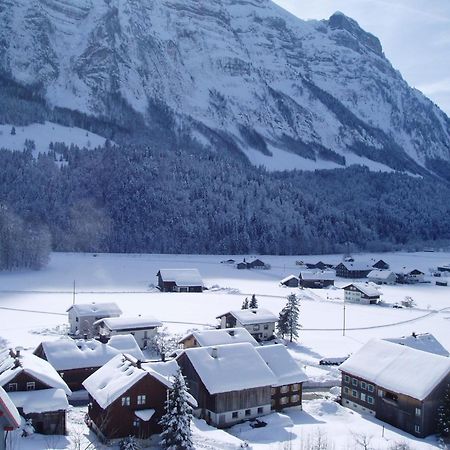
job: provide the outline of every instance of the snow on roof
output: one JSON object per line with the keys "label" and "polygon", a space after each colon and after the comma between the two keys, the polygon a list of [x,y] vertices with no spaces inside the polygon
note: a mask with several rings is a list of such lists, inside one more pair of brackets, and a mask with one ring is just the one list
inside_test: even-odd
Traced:
{"label": "snow on roof", "polygon": [[3,386],[12,380],[18,375],[23,372],[28,374],[52,388],[61,389],[68,395],[72,394],[69,388],[50,363],[30,353],[22,353],[19,358],[15,358],[9,355],[9,368],[0,374],[0,386]]}
{"label": "snow on roof", "polygon": [[412,335],[395,338],[389,338],[384,340],[399,344],[408,346],[409,347],[447,357],[450,356],[449,351],[445,348],[442,345],[433,335],[429,333],[417,334],[413,333]]}
{"label": "snow on roof", "polygon": [[193,337],[201,347],[247,342],[255,346],[259,345],[250,333],[244,328],[229,328],[225,329],[202,330],[195,331],[182,338],[178,343],[182,343],[187,339]]}
{"label": "snow on roof", "polygon": [[11,399],[17,408],[22,408],[24,413],[25,414],[49,412],[63,410],[67,410],[69,406],[66,394],[63,389],[46,389],[42,390],[20,391],[10,392]]}
{"label": "snow on roof", "polygon": [[73,309],[76,315],[80,317],[85,316],[100,316],[102,315],[106,317],[121,316],[122,312],[118,306],[114,302],[106,303],[97,303],[93,302],[88,304],[76,304],[68,308],[66,312],[68,312]]}
{"label": "snow on roof", "polygon": [[236,310],[230,311],[219,316],[216,318],[219,318],[227,314],[231,314],[238,321],[243,325],[257,324],[264,323],[269,323],[278,321],[278,317],[271,312],[265,309],[261,308],[256,308],[254,309],[250,309]]}
{"label": "snow on roof", "polygon": [[340,370],[361,378],[388,390],[406,395],[419,400],[424,400],[442,380],[450,374],[450,358],[445,357],[414,349],[404,345],[400,345],[383,340],[372,339],[342,364],[339,366]]}
{"label": "snow on roof", "polygon": [[293,279],[297,279],[298,281],[298,277],[292,274],[284,278],[280,281],[280,284],[283,284]]}
{"label": "snow on roof", "polygon": [[300,277],[304,280],[335,280],[335,273],[331,271],[301,271],[300,273]]}
{"label": "snow on roof", "polygon": [[12,401],[9,395],[4,391],[2,387],[0,387],[0,413],[2,413],[6,416],[8,421],[8,425],[15,429],[19,427],[21,423],[21,419],[16,407]]}
{"label": "snow on roof", "polygon": [[53,341],[46,341],[41,344],[45,353],[46,359],[56,370],[66,370],[83,368],[100,367],[117,355],[122,353],[126,350],[135,357],[139,359],[143,359],[143,355],[132,335],[122,335],[120,340],[111,339],[106,345],[94,339],[84,340],[83,339],[75,340],[68,338],[63,338]]}
{"label": "snow on roof", "polygon": [[103,318],[93,323],[96,326],[103,324],[111,331],[122,331],[154,328],[162,326],[162,322],[152,316],[140,317],[123,317]]}
{"label": "snow on roof", "polygon": [[365,262],[353,262],[343,261],[342,263],[347,270],[352,271],[359,271],[372,270],[372,266],[369,264]]}
{"label": "snow on roof", "polygon": [[256,350],[277,378],[277,382],[272,386],[279,386],[297,383],[304,383],[308,378],[298,364],[290,354],[284,345],[280,344],[261,346],[256,348]]}
{"label": "snow on roof", "polygon": [[135,415],[140,419],[146,422],[148,422],[153,416],[155,412],[155,410],[153,409],[145,409],[143,410],[139,410],[135,411]]}
{"label": "snow on roof", "polygon": [[205,386],[209,393],[214,394],[273,385],[278,382],[275,376],[255,349],[255,347],[248,343],[239,343],[235,344],[225,345],[214,347],[202,347],[186,349],[184,352],[189,359]]}
{"label": "snow on roof", "polygon": [[367,283],[351,283],[351,284],[344,286],[343,289],[345,289],[351,286],[353,286],[359,290],[364,294],[367,296],[372,297],[378,297],[380,296],[380,292],[374,287]]}
{"label": "snow on roof", "polygon": [[393,271],[387,270],[372,270],[367,276],[367,278],[374,278],[383,280],[387,279],[393,275],[395,275]]}
{"label": "snow on roof", "polygon": [[197,269],[160,269],[159,273],[161,277],[165,282],[170,281],[174,282],[178,286],[203,286],[203,281],[199,272]]}

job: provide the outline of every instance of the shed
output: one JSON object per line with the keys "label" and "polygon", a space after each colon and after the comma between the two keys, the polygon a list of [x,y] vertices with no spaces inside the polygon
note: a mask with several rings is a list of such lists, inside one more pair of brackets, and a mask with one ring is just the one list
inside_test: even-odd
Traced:
{"label": "shed", "polygon": [[158,280],[158,286],[161,292],[202,292],[204,288],[202,277],[197,269],[160,269],[157,274]]}

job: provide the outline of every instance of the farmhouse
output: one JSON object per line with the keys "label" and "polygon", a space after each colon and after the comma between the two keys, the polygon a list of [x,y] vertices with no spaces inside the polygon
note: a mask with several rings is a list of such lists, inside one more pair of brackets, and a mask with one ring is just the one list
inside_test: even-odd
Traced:
{"label": "farmhouse", "polygon": [[430,333],[426,333],[418,334],[413,332],[411,335],[398,338],[388,338],[384,340],[413,348],[419,350],[425,351],[439,355],[448,357],[450,354],[446,348]]}
{"label": "farmhouse", "polygon": [[0,376],[0,386],[6,391],[19,412],[24,418],[31,421],[36,432],[43,434],[66,434],[66,411],[68,407],[67,397],[71,392],[67,385],[49,363],[31,354],[21,353],[18,348],[15,352],[6,350],[0,353],[0,365],[2,369]]}
{"label": "farmhouse", "polygon": [[378,284],[393,285],[395,284],[397,279],[397,275],[393,272],[389,270],[383,270],[375,269],[377,270],[372,270],[367,276],[367,277],[370,283],[371,282]]}
{"label": "farmhouse", "polygon": [[299,275],[299,285],[304,288],[313,288],[320,289],[325,287],[334,286],[335,274],[331,271],[302,271]]}
{"label": "farmhouse", "polygon": [[236,264],[236,268],[239,269],[269,269],[270,267],[269,265],[265,263],[261,260],[257,258],[253,258],[247,261],[244,257],[243,261]]}
{"label": "farmhouse", "polygon": [[[147,439],[153,434],[161,432],[159,422],[164,412],[164,406],[167,396],[167,390],[173,386],[171,380],[179,368],[175,361],[160,363],[144,363],[128,355],[124,354],[115,357],[84,381],[83,385],[89,393],[88,425],[99,437],[104,442],[129,436],[134,436],[140,439]],[[192,398],[192,404],[196,404]]]}
{"label": "farmhouse", "polygon": [[228,328],[226,329],[219,329],[194,331],[184,337],[178,342],[184,349],[196,347],[201,347],[223,345],[247,342],[255,346],[259,345],[257,341],[252,336],[245,328]]}
{"label": "farmhouse", "polygon": [[204,286],[203,281],[199,272],[197,269],[160,269],[157,274],[158,280],[158,286],[161,292],[203,292]]}
{"label": "farmhouse", "polygon": [[344,293],[344,300],[346,301],[359,303],[364,304],[375,304],[379,302],[381,293],[377,289],[373,287],[368,284],[360,283],[353,283],[343,287]]}
{"label": "farmhouse", "polygon": [[344,261],[337,265],[335,269],[338,277],[355,279],[360,278],[366,278],[367,276],[373,268],[366,263],[350,262]]}
{"label": "farmhouse", "polygon": [[298,287],[299,285],[299,278],[294,275],[289,275],[280,281],[280,285],[288,287]]}
{"label": "farmhouse", "polygon": [[73,336],[84,336],[91,337],[95,336],[95,327],[92,325],[98,320],[107,317],[118,317],[123,313],[115,303],[97,303],[93,302],[89,304],[74,304],[67,310],[70,329],[69,330],[69,334]]}
{"label": "farmhouse", "polygon": [[302,405],[302,384],[308,379],[306,375],[287,350],[285,346],[280,344],[255,347],[258,353],[266,363],[276,377],[276,382],[272,385],[271,394],[271,406],[273,410],[280,410],[287,407]]}
{"label": "farmhouse", "polygon": [[437,267],[437,270],[440,272],[445,272],[450,273],[450,264],[445,264],[447,265],[442,265]]}
{"label": "farmhouse", "polygon": [[214,347],[189,348],[176,358],[181,369],[191,393],[198,403],[198,409],[194,412],[201,418],[205,419],[208,423],[218,427],[227,427],[244,420],[253,419],[271,412],[271,386],[277,384],[277,379],[264,361],[256,351],[254,346],[248,343],[239,343]]}
{"label": "farmhouse", "polygon": [[13,431],[19,427],[21,423],[21,419],[19,413],[17,409],[8,395],[4,390],[4,389],[0,387],[0,449],[6,448],[3,446],[6,442],[5,432]]}
{"label": "farmhouse", "polygon": [[279,319],[271,312],[265,309],[260,308],[248,309],[230,311],[215,318],[220,319],[220,329],[243,327],[258,341],[266,341],[272,339],[275,333],[275,324]]}
{"label": "farmhouse", "polygon": [[144,357],[135,340],[132,335],[122,335],[120,336],[113,336],[108,343],[102,343],[97,340],[92,339],[86,340],[75,340],[67,338],[62,338],[55,341],[45,341],[40,344],[34,352],[35,355],[49,362],[52,366],[64,380],[72,391],[78,391],[83,389],[82,382],[93,373],[113,358],[125,351],[141,361]]}
{"label": "farmhouse", "polygon": [[399,283],[406,284],[411,284],[420,283],[424,282],[424,277],[425,273],[417,269],[412,269],[414,270],[405,271],[397,274],[398,280]]}
{"label": "farmhouse", "polygon": [[371,266],[375,269],[383,270],[387,270],[390,268],[389,264],[384,261],[385,260],[380,259],[375,263]]}
{"label": "farmhouse", "polygon": [[450,358],[437,355],[386,341],[373,339],[366,344],[339,367],[342,373],[342,405],[361,412],[370,414],[381,420],[418,437],[423,437],[436,432],[437,418],[437,410],[440,404],[444,391],[450,380]]}
{"label": "farmhouse", "polygon": [[151,344],[157,332],[158,327],[162,326],[162,322],[152,316],[140,317],[124,317],[106,318],[98,320],[94,324],[97,330],[97,333],[100,337],[108,339],[112,336],[132,334],[141,349],[147,348],[149,344]]}
{"label": "farmhouse", "polygon": [[333,268],[333,265],[331,264],[325,263],[322,261],[320,261],[316,263],[305,263],[307,269],[312,270],[320,270],[322,271]]}

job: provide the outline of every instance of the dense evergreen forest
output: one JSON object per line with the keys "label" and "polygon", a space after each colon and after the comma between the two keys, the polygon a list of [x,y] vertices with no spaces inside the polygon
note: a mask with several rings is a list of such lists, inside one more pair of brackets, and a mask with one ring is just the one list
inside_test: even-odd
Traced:
{"label": "dense evergreen forest", "polygon": [[[23,152],[0,150],[0,201],[2,205],[0,227],[2,247],[9,241],[17,242],[16,248],[23,247],[24,238],[16,239],[5,233],[6,222],[15,222],[21,235],[31,236],[44,257],[51,236],[53,249],[63,251],[188,253],[253,253],[290,254],[340,252],[351,250],[369,250],[374,251],[413,247],[415,243],[450,238],[450,188],[445,184],[433,179],[413,177],[401,174],[373,173],[362,167],[313,172],[287,172],[271,173],[229,156],[195,150],[194,146],[188,151],[181,148],[169,151],[151,146],[107,146],[91,150],[55,144],[52,152],[33,157],[31,147]],[[11,264],[1,261],[2,267],[11,268]]]}

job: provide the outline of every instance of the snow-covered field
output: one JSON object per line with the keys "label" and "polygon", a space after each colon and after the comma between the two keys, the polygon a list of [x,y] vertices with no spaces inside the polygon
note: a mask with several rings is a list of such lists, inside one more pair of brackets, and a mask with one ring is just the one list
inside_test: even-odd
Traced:
{"label": "snow-covered field", "polygon": [[[263,256],[259,258],[271,265],[271,270],[237,270],[233,266],[220,263],[229,256],[164,255],[53,254],[49,266],[40,272],[26,271],[0,274],[0,338],[5,346],[21,346],[32,349],[44,339],[56,339],[65,329],[67,308],[73,303],[73,283],[76,288],[75,302],[116,301],[125,315],[150,314],[162,320],[171,332],[181,334],[190,329],[216,324],[216,316],[230,309],[239,309],[244,298],[256,294],[259,304],[277,314],[284,305],[289,292],[297,292],[301,299],[301,322],[303,327],[298,343],[289,346],[291,353],[302,365],[312,381],[328,387],[338,383],[338,369],[319,366],[318,361],[324,357],[341,357],[352,353],[372,337],[397,337],[415,333],[430,332],[450,351],[450,287],[435,286],[433,277],[427,276],[430,284],[381,286],[383,305],[364,305],[346,304],[346,333],[342,331],[344,310],[343,294],[341,289],[303,290],[280,287],[279,280],[292,273],[298,275],[296,260],[339,263],[341,255],[302,256]],[[383,439],[381,422],[350,411],[329,400],[306,393],[303,413],[295,409],[270,416],[269,425],[263,429],[252,429],[246,424],[235,426],[229,433],[212,429],[200,421],[196,421],[195,434],[198,448],[235,449],[245,439],[253,449],[307,449],[317,438],[326,438],[334,449],[360,448],[356,443],[358,433],[372,437],[371,449],[389,449],[394,442],[407,441],[415,450],[435,447],[435,438],[419,441],[387,425]],[[161,293],[155,290],[156,274],[159,268],[198,268],[209,290],[199,294],[175,294]],[[384,259],[394,270],[419,268],[429,275],[429,269],[450,262],[450,253],[425,253],[405,253],[357,255],[358,260]],[[21,448],[69,448],[70,437],[50,447],[38,436],[33,436],[32,445],[25,442]],[[393,309],[392,305],[403,300],[405,296],[412,296],[417,306],[411,309]],[[337,278],[336,286],[341,287],[350,281]],[[78,417],[73,411],[70,417]],[[238,261],[243,257],[232,257]]]}

